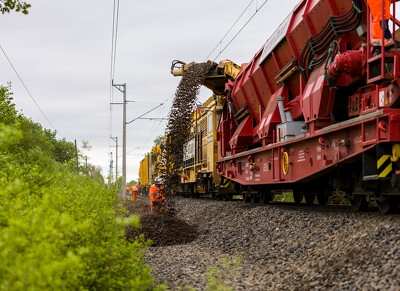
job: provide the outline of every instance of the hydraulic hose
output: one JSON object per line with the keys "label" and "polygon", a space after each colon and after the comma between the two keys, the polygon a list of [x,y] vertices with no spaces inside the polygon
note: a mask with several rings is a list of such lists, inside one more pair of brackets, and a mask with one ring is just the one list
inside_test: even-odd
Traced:
{"label": "hydraulic hose", "polygon": [[[341,34],[352,31],[357,28],[362,18],[361,11],[362,13],[362,5],[360,0],[353,0],[353,7],[345,13],[337,16],[331,16],[320,32],[310,37],[300,56],[300,67],[301,73],[305,82],[308,80],[310,70],[326,61],[326,64],[333,61],[332,59],[334,54],[326,49],[331,45],[335,38]],[[313,56],[319,55],[326,50],[326,52],[317,58]]]}

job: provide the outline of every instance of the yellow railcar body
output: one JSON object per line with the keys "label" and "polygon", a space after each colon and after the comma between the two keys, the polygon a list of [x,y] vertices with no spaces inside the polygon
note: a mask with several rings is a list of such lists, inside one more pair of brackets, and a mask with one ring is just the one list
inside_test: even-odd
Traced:
{"label": "yellow railcar body", "polygon": [[143,188],[148,188],[149,186],[149,155],[147,155],[140,163],[139,171],[140,187]]}
{"label": "yellow railcar body", "polygon": [[190,135],[184,149],[184,165],[182,171],[181,181],[184,187],[188,187],[195,193],[209,193],[211,184],[218,185],[221,177],[216,171],[216,162],[218,157],[217,150],[217,129],[225,96],[215,94],[192,114],[192,121],[190,129]]}
{"label": "yellow railcar body", "polygon": [[153,147],[150,153],[148,153],[144,159],[140,163],[139,171],[140,187],[140,193],[147,193],[150,187],[154,182],[155,178],[159,175],[161,167],[162,152],[161,145],[156,145],[158,146]]}

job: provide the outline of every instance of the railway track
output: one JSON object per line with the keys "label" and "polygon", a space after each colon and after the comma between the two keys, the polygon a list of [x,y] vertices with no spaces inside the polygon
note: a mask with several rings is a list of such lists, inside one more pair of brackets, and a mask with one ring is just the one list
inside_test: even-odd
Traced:
{"label": "railway track", "polygon": [[[246,201],[239,195],[234,195],[238,198],[228,199],[223,200],[226,202],[237,203],[246,205],[251,206],[261,206],[266,205],[277,206],[281,206],[285,208],[291,208],[300,210],[315,211],[329,211],[349,213],[354,212],[350,203],[346,201],[339,203],[327,203],[323,205],[319,204],[316,198],[313,203],[308,203],[305,201],[298,203],[291,201],[278,201],[274,200],[267,203]],[[205,194],[194,198],[192,197],[183,197],[190,199],[195,199],[215,201],[221,201],[224,199],[215,199],[209,194]],[[363,213],[378,213],[380,216],[379,210],[376,204],[371,203],[368,208],[364,209]],[[398,211],[392,214],[396,217],[400,211]]]}

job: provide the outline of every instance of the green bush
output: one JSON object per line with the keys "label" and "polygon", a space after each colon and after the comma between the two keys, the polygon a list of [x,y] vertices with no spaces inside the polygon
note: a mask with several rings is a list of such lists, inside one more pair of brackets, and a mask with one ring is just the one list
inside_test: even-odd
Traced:
{"label": "green bush", "polygon": [[[115,191],[109,188],[99,180],[95,180],[85,175],[77,175],[74,171],[72,158],[68,150],[60,150],[60,144],[69,147],[68,141],[55,141],[55,134],[51,133],[19,114],[15,115],[14,105],[10,101],[10,94],[7,88],[0,86],[0,110],[2,115],[0,128],[0,290],[145,290],[163,290],[165,286],[156,286],[154,278],[150,275],[150,267],[145,265],[144,256],[148,243],[140,239],[130,244],[125,240],[123,224],[117,220],[114,207],[117,196]],[[138,221],[132,218],[130,222],[138,225]]]}

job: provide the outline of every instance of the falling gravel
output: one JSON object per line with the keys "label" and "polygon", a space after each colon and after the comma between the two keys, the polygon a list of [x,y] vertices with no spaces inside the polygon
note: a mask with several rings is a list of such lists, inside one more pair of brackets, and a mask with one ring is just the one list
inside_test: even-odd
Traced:
{"label": "falling gravel", "polygon": [[375,212],[363,213],[352,213],[349,208],[326,206],[293,206],[271,205],[262,206],[245,204],[238,202],[229,202],[175,198],[176,215],[178,219],[197,229],[198,237],[189,243],[150,249],[146,256],[147,263],[153,267],[153,273],[160,282],[168,282],[169,290],[178,290],[179,286],[189,285],[199,290],[207,290],[206,272],[212,265],[221,268],[221,258],[227,258],[231,260],[239,256],[243,258],[235,276],[227,277],[226,282],[236,290],[396,290],[400,290],[400,215],[384,216]]}
{"label": "falling gravel", "polygon": [[[197,103],[197,98],[201,85],[210,69],[217,64],[211,61],[203,63],[195,63],[191,65],[183,75],[177,88],[170,112],[165,135],[168,136],[163,153],[164,154],[163,161],[162,173],[165,195],[170,196],[174,193],[175,185],[178,185],[180,181],[180,168],[183,162],[183,146],[188,137],[191,118]],[[174,207],[171,205],[167,205],[167,208]]]}

